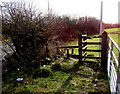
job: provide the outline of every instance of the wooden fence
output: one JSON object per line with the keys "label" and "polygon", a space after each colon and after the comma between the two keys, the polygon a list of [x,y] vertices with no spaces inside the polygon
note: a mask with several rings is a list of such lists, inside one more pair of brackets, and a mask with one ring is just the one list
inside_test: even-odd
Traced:
{"label": "wooden fence", "polygon": [[[67,56],[72,56],[74,53],[74,49],[77,48],[78,48],[78,55],[75,56],[79,59],[79,64],[83,62],[87,62],[90,63],[94,61],[88,61],[86,60],[87,58],[92,59],[99,59],[101,62],[101,66],[104,72],[107,72],[107,36],[108,36],[106,32],[103,32],[102,35],[91,37],[87,36],[87,34],[82,35],[84,34],[78,34],[78,46],[69,46],[59,47],[59,49],[65,49],[67,53]],[[88,50],[88,45],[96,45],[100,46],[100,49],[99,50],[89,49]],[[98,57],[90,56],[87,55],[87,52],[98,52],[100,55]],[[91,39],[92,38],[99,38],[100,41],[98,42],[87,42],[87,39]],[[72,49],[72,53],[70,55],[69,50],[70,50]]]}
{"label": "wooden fence", "polygon": [[[112,94],[120,94],[120,48],[113,39],[109,36],[108,37],[109,40],[108,45],[108,52],[109,50],[108,55],[108,66],[107,64],[108,75],[110,87],[110,90]],[[116,55],[114,50],[117,49],[117,51],[118,55]]]}
{"label": "wooden fence", "polygon": [[[78,43],[79,47],[78,45],[79,49],[78,52],[79,50],[79,60],[80,64],[82,62],[91,62],[89,61],[85,61],[86,58],[95,59],[101,59],[101,57],[87,56],[87,52],[101,52],[101,50],[98,50],[88,49],[88,45],[101,45],[101,42],[87,42],[88,37],[89,39],[92,37],[89,37],[86,35],[79,34],[78,39]],[[95,38],[99,38],[102,36],[97,36],[99,37],[93,37]]]}
{"label": "wooden fence", "polygon": [[[78,36],[78,46],[70,46],[60,47],[60,49],[64,49],[63,48],[67,50],[67,55],[70,56],[74,53],[74,49],[77,48],[78,48],[78,50],[79,54],[77,55],[79,60],[79,63],[84,62],[89,62],[90,64],[90,61],[85,61],[86,58],[99,59],[101,60],[101,66],[103,70],[103,72],[108,73],[109,84],[110,86],[110,90],[112,94],[120,94],[120,48],[112,38],[108,35],[106,31],[104,31],[101,36],[93,37],[91,38],[100,38],[101,41],[99,42],[87,42],[87,39],[90,38],[89,36],[80,34]],[[99,52],[100,54],[100,56],[98,57],[91,57],[87,56],[87,53],[85,53],[89,51],[94,52]],[[88,49],[87,45],[99,45],[100,47],[100,49],[98,50]],[[116,56],[114,49],[116,48],[117,50],[118,55]],[[70,55],[69,50],[72,49],[72,53]]]}

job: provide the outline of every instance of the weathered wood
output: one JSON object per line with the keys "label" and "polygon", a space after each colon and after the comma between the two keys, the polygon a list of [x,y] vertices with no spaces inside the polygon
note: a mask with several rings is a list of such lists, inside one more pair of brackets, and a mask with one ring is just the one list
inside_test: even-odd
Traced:
{"label": "weathered wood", "polygon": [[69,57],[70,56],[69,52],[69,48],[67,48],[67,56]]}
{"label": "weathered wood", "polygon": [[82,44],[86,44],[93,45],[100,45],[102,43],[100,42],[82,42]]}
{"label": "weathered wood", "polygon": [[101,57],[101,63],[102,71],[103,71],[107,73],[107,66],[108,52],[108,35],[106,31],[105,30],[102,34],[102,41],[101,50],[102,48]]}
{"label": "weathered wood", "polygon": [[101,59],[101,57],[97,57],[87,56],[82,56],[82,58],[86,58],[93,59]]}
{"label": "weathered wood", "polygon": [[103,50],[98,50],[86,49],[82,49],[82,51],[86,51],[95,52],[101,52]]}
{"label": "weathered wood", "polygon": [[58,45],[59,47],[58,43],[58,39],[56,37],[55,42],[56,40],[56,45],[57,49],[56,47],[56,53],[59,54],[60,53],[59,49]]}
{"label": "weathered wood", "polygon": [[65,46],[63,47],[58,47],[61,48],[78,48],[80,46]]}
{"label": "weathered wood", "polygon": [[71,54],[74,54],[74,49],[72,47],[72,51]]}
{"label": "weathered wood", "polygon": [[86,36],[82,36],[83,38],[88,39],[92,39],[92,37]]}
{"label": "weathered wood", "polygon": [[78,48],[79,56],[79,65],[81,63],[82,59],[82,34],[80,34],[82,33],[78,34],[78,42],[79,50]]}
{"label": "weathered wood", "polygon": [[82,62],[91,63],[97,63],[94,61],[84,61],[86,60],[82,61]]}
{"label": "weathered wood", "polygon": [[87,36],[82,36],[83,38],[88,39],[97,38],[101,38],[102,36],[100,34],[99,36],[95,36],[91,37]]}
{"label": "weathered wood", "polygon": [[94,36],[91,38],[101,38],[103,36],[100,35],[98,36]]}
{"label": "weathered wood", "polygon": [[[60,49],[64,48],[62,49],[67,48],[79,48],[79,46],[65,46],[61,47],[55,47]],[[82,46],[83,49],[85,46]],[[87,46],[86,45],[86,47],[87,47]]]}
{"label": "weathered wood", "polygon": [[59,54],[59,48],[57,48],[57,54]]}
{"label": "weathered wood", "polygon": [[73,58],[79,59],[79,55],[71,55],[72,59]]}

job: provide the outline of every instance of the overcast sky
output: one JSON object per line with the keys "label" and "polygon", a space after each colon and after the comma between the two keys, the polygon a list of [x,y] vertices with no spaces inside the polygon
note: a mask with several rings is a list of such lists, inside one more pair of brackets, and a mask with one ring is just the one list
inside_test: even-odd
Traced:
{"label": "overcast sky", "polygon": [[[100,8],[101,0],[49,0],[49,5],[53,12],[59,15],[66,15],[74,17],[88,16],[92,16],[97,18],[100,19]],[[103,0],[103,22],[110,23],[117,23],[118,21],[118,3],[120,0]],[[35,5],[41,9],[41,11],[46,12],[47,12],[48,6],[48,0],[23,0],[28,3],[31,2],[35,4],[33,5]],[[0,0],[3,2],[7,2],[10,0]],[[16,1],[21,1],[19,0],[13,0]]]}

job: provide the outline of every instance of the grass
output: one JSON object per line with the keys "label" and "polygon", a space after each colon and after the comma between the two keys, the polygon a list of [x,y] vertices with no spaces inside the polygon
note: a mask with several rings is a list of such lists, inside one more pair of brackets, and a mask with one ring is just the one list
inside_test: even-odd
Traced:
{"label": "grass", "polygon": [[[117,34],[111,34],[111,32],[120,33],[120,29],[120,28],[113,28],[111,29],[105,29],[105,31],[107,31],[110,36],[114,39],[117,44],[119,43],[120,36],[120,34],[119,35]],[[119,45],[120,45],[120,44],[119,44]]]}
{"label": "grass", "polygon": [[[99,67],[98,63],[92,64],[94,63],[90,64],[85,63],[80,66],[76,66],[76,65],[78,62],[78,60],[77,59],[67,58],[67,60],[66,61],[66,57],[62,57],[58,59],[51,64],[44,67],[41,67],[41,69],[46,69],[50,71],[51,75],[47,77],[38,77],[35,79],[32,78],[32,76],[27,76],[20,71],[15,71],[7,73],[4,75],[3,84],[3,94],[5,93],[6,94],[6,92],[11,94],[14,93],[28,93],[32,94],[37,93],[54,93],[58,94],[63,93],[69,93],[71,94],[80,92],[78,93],[80,94],[93,92],[97,92],[101,93],[104,92],[109,94],[109,87],[107,78],[106,74],[100,72],[100,65]],[[54,64],[59,64],[60,66],[57,70],[53,70],[52,68]],[[25,79],[21,82],[17,82],[16,79],[18,77],[22,77]]]}
{"label": "grass", "polygon": [[[20,93],[18,92],[25,93],[54,93],[58,94],[63,93],[71,93],[69,94],[77,93],[81,94],[85,93],[86,94],[92,92],[98,92],[101,94],[104,92],[105,94],[109,94],[109,84],[107,76],[107,74],[103,73],[100,71],[101,69],[99,62],[89,64],[87,63],[82,64],[79,66],[77,65],[78,61],[78,59],[69,58],[65,57],[60,57],[62,58],[59,58],[55,61],[50,64],[51,65],[47,65],[44,67],[40,67],[40,69],[45,69],[49,71],[50,73],[50,75],[46,77],[43,77],[39,75],[38,76],[36,79],[33,79],[32,74],[29,76],[20,71],[16,70],[11,72],[5,73],[3,76],[3,84],[2,88],[3,90],[3,94],[7,92],[8,93]],[[99,49],[99,46],[93,45],[94,46],[89,45],[88,48],[89,49]],[[99,41],[99,37],[98,39],[89,39],[86,41],[93,42],[97,42]],[[21,82],[17,82],[16,79],[18,77],[22,77],[25,79]],[[75,41],[68,44],[67,45],[77,46],[77,41]],[[88,52],[89,55],[99,56],[99,53]],[[73,54],[78,54],[78,49],[75,49],[75,53]],[[115,39],[117,38],[113,36]],[[107,31],[110,32],[110,30]]]}

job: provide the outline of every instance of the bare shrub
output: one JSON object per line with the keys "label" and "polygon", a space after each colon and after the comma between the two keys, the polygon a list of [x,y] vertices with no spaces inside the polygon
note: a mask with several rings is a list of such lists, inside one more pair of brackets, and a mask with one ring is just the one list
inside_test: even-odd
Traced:
{"label": "bare shrub", "polygon": [[[46,48],[47,37],[45,35],[45,31],[44,27],[45,27],[41,14],[41,13],[36,12],[34,8],[32,6],[26,7],[26,4],[24,3],[15,3],[9,2],[11,3],[4,3],[5,9],[5,11],[3,11],[3,22],[2,20],[3,28],[3,35],[6,35],[11,38],[12,41],[15,47],[16,52],[14,54],[16,58],[16,59],[21,67],[22,68],[26,68],[28,66],[32,66],[32,67],[37,64],[37,65],[41,65],[41,58],[46,57],[48,55],[46,51],[47,47]],[[15,64],[14,61],[13,64]]]}

